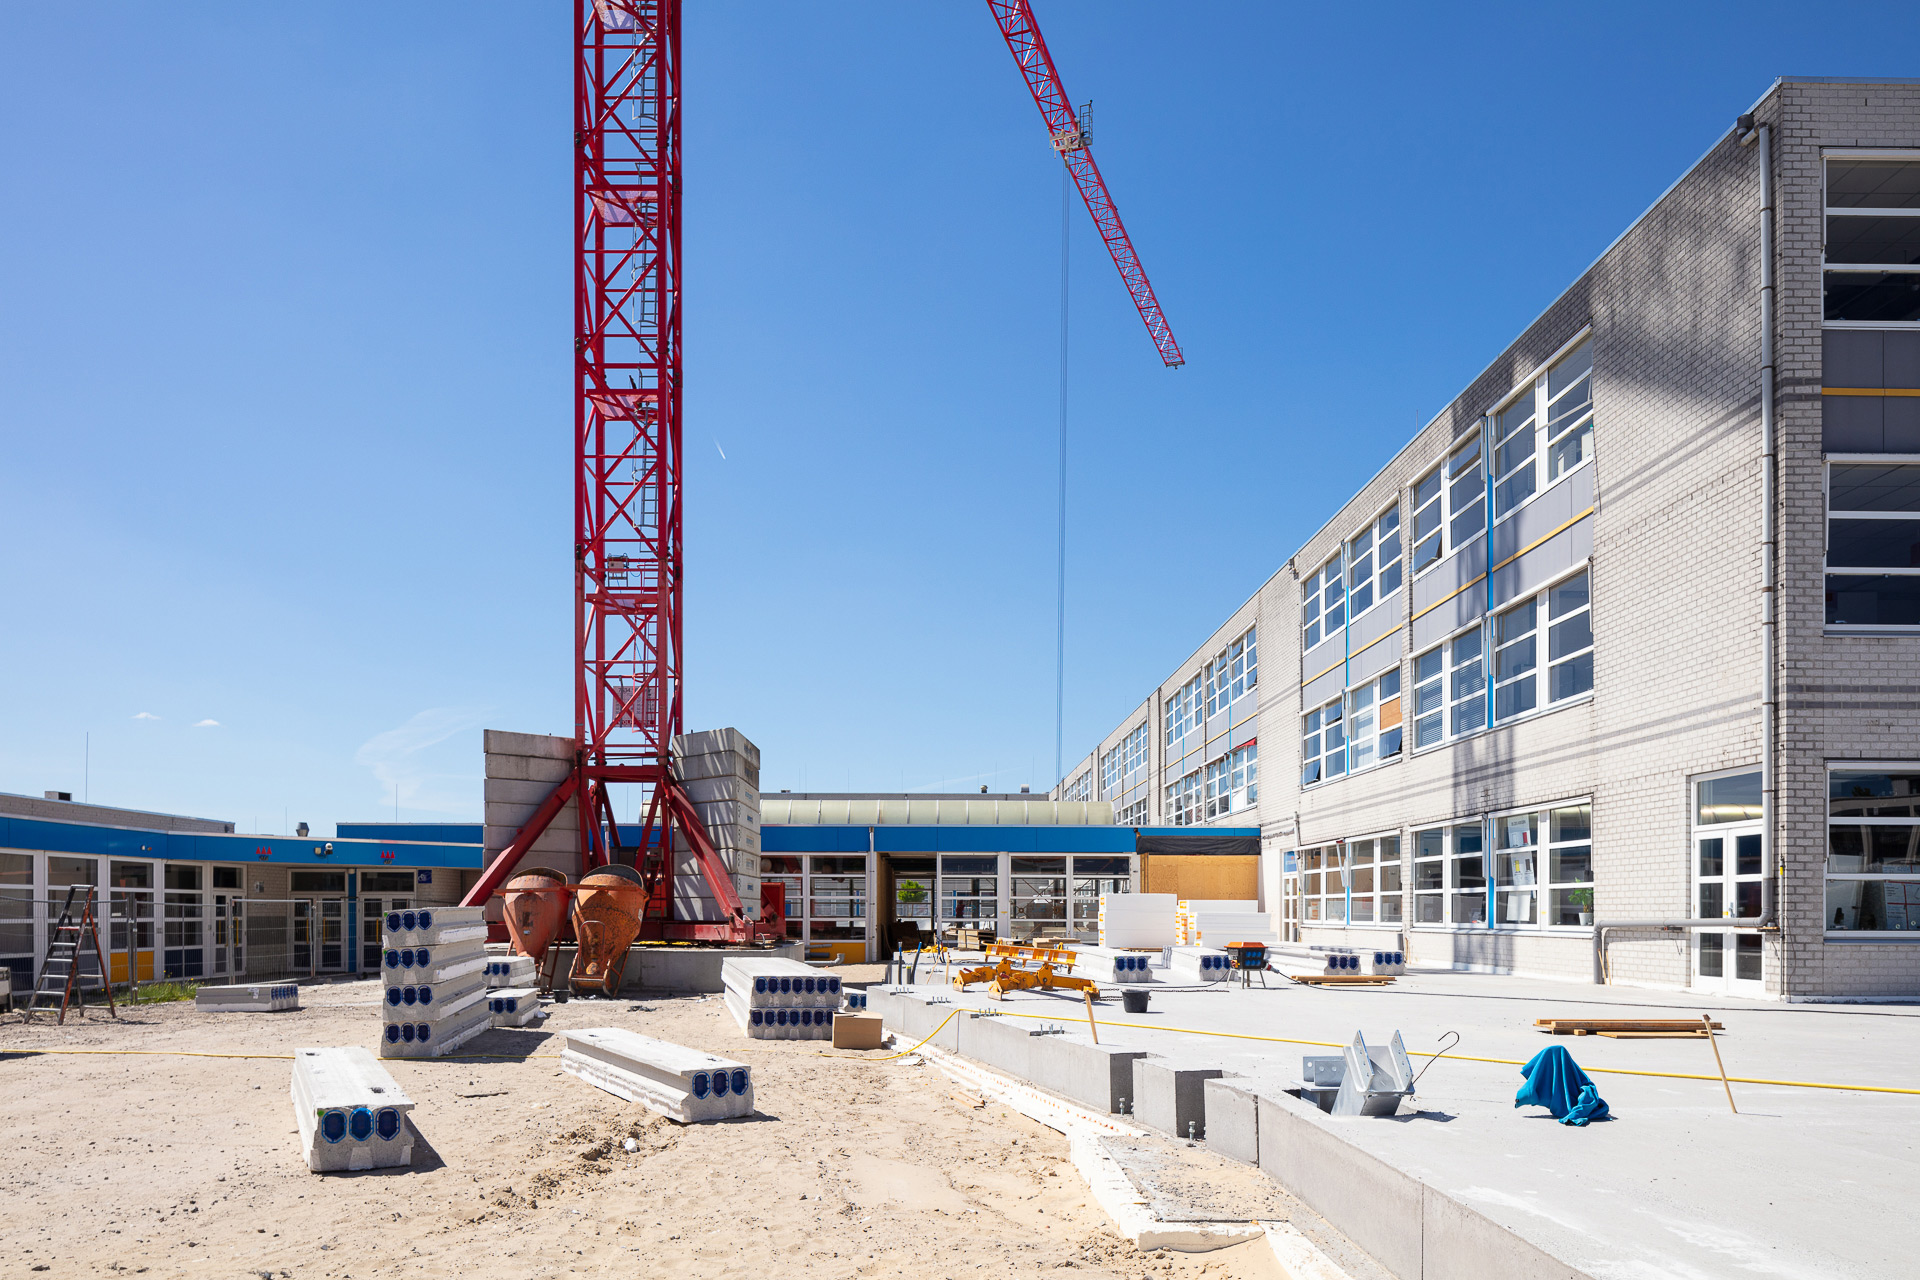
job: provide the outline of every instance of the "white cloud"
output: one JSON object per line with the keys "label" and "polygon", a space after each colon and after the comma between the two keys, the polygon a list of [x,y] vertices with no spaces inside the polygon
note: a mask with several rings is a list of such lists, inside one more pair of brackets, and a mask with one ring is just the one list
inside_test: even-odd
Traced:
{"label": "white cloud", "polygon": [[131,718],[136,721],[159,721],[161,717],[145,711],[141,711]]}
{"label": "white cloud", "polygon": [[208,718],[197,722],[192,727],[196,728],[207,727],[220,727],[220,723],[216,720]]}
{"label": "white cloud", "polygon": [[[372,737],[356,751],[355,762],[371,771],[381,787],[376,802],[391,814],[397,792],[402,809],[435,813],[471,820],[477,816],[479,793],[478,742],[472,744],[472,753],[463,759],[451,749],[435,750],[458,736],[478,730],[493,713],[490,709],[432,708],[418,712],[401,725]],[[449,769],[456,760],[468,767]]]}

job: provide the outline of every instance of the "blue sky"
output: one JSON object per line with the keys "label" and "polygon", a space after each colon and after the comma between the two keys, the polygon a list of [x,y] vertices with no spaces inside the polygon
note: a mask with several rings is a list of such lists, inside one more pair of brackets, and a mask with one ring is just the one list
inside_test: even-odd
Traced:
{"label": "blue sky", "polygon": [[[296,821],[477,818],[481,728],[570,729],[569,70],[566,10],[560,3],[203,4],[0,7],[0,789],[224,817],[266,832]],[[1297,6],[1041,0],[1037,11],[1071,96],[1095,101],[1096,152],[1189,362],[1164,371],[1082,210],[1074,213],[1066,738],[1070,760],[1116,722],[1781,75],[1920,75],[1911,5]],[[1044,789],[1052,780],[1059,165],[984,4],[689,3],[686,22],[688,723],[738,726],[763,747],[765,789]]]}

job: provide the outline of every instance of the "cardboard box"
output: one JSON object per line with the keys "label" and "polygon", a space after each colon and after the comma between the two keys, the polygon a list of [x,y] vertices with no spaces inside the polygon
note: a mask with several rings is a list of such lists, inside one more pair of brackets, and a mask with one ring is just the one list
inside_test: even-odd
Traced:
{"label": "cardboard box", "polygon": [[833,1018],[832,1031],[832,1043],[834,1047],[854,1049],[874,1049],[883,1047],[883,1019],[879,1014],[861,1013],[836,1013]]}

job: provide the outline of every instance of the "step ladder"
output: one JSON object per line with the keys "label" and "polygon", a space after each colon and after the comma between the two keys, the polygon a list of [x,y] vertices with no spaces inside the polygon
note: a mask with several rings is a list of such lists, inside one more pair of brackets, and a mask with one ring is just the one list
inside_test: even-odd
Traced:
{"label": "step ladder", "polygon": [[[77,885],[69,887],[60,915],[52,930],[36,988],[23,1014],[24,1020],[31,1021],[35,1013],[57,1011],[59,1025],[63,1025],[69,1006],[77,1003],[84,1018],[84,997],[80,982],[80,961],[83,946],[90,944],[98,962],[101,986],[105,990],[111,1015],[117,1019],[109,972],[101,945],[94,913],[95,887]],[[76,914],[76,895],[80,895]]]}

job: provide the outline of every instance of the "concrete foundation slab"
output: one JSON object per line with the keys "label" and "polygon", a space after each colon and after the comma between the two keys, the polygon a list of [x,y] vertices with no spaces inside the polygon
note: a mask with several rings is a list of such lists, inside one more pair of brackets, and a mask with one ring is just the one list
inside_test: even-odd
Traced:
{"label": "concrete foundation slab", "polygon": [[723,970],[726,959],[737,957],[757,958],[776,957],[798,960],[804,958],[804,943],[792,942],[769,947],[736,948],[641,945],[631,949],[625,970],[624,990],[647,990],[665,992],[721,993],[724,989]]}

